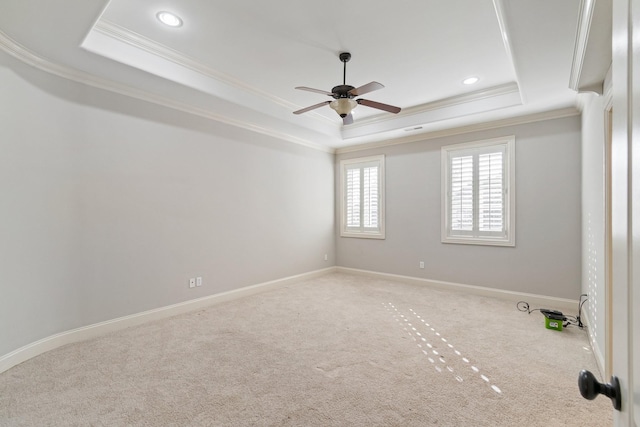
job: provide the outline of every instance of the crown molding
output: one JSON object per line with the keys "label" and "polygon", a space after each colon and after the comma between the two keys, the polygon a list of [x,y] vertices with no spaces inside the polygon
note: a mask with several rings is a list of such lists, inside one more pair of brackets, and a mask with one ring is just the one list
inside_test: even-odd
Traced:
{"label": "crown molding", "polygon": [[324,152],[335,153],[334,149],[290,134],[259,126],[227,116],[215,113],[202,108],[179,102],[122,84],[82,71],[58,64],[36,54],[12,39],[6,34],[0,30],[0,49],[24,63],[50,74],[82,84],[148,102],[233,126],[293,143]]}
{"label": "crown molding", "polygon": [[[519,75],[515,60],[514,48],[511,42],[510,30],[508,24],[505,11],[507,6],[505,5],[504,0],[493,0],[494,7],[504,45],[507,56],[512,66],[512,68],[516,81],[520,82]],[[524,92],[519,88],[518,88],[523,105],[526,101]]]}
{"label": "crown molding", "polygon": [[180,66],[208,77],[240,90],[265,99],[269,102],[283,107],[290,111],[301,108],[300,106],[252,86],[206,65],[167,46],[156,42],[144,36],[112,22],[101,18],[94,26],[92,31],[96,31],[148,53],[174,63]]}
{"label": "crown molding", "polygon": [[595,7],[595,0],[580,0],[575,45],[569,83],[569,88],[577,92],[579,91],[580,79],[584,63],[592,20]]}
{"label": "crown molding", "polygon": [[570,117],[579,115],[580,113],[576,108],[571,107],[566,108],[531,114],[471,125],[436,131],[423,133],[411,136],[389,140],[350,146],[336,149],[335,153],[340,154],[360,151],[428,140],[481,131],[531,123],[548,120]]}
{"label": "crown molding", "polygon": [[[58,64],[36,54],[12,39],[0,30],[0,49],[22,62],[47,73],[79,83],[176,110],[286,141],[331,154],[338,154],[396,145],[479,131],[578,115],[579,111],[574,108],[567,108],[455,128],[423,133],[395,139],[337,148],[330,147],[283,132],[277,131],[216,113],[184,103],[179,102],[125,85],[82,71]],[[411,108],[407,113],[411,115],[430,110],[435,110],[448,106],[458,105],[518,91],[516,83],[504,85]]]}
{"label": "crown molding", "polygon": [[[487,99],[495,98],[519,92],[518,84],[514,82],[510,82],[505,84],[455,96],[415,106],[402,110],[400,117],[407,117],[414,116],[429,112],[471,103]],[[356,123],[349,125],[350,130],[368,126],[374,123],[382,123],[397,120],[397,116],[389,116],[381,120],[377,115],[363,120],[360,120]]]}
{"label": "crown molding", "polygon": [[426,126],[434,123],[493,110],[523,105],[516,82],[500,85],[436,101],[416,107],[410,108],[394,117],[390,117],[383,121],[365,122],[360,125],[351,125],[342,129],[342,136],[344,140],[361,137],[371,136],[390,131],[411,128],[418,126]]}

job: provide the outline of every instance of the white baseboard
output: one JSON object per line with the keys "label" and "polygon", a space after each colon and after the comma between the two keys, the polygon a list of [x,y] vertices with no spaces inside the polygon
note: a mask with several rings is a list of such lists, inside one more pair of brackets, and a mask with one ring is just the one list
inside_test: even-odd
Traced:
{"label": "white baseboard", "polygon": [[26,345],[0,357],[0,373],[36,356],[64,345],[81,341],[96,337],[115,331],[142,324],[150,321],[157,320],[200,309],[217,304],[275,289],[284,287],[335,272],[336,266],[271,281],[183,302],[106,321],[55,334]]}
{"label": "white baseboard", "polygon": [[459,291],[475,295],[497,298],[515,302],[522,301],[526,301],[532,306],[541,306],[552,309],[558,309],[562,311],[573,312],[577,310],[578,301],[569,299],[559,298],[527,293],[518,292],[478,286],[461,284],[455,283],[386,273],[342,267],[336,267],[337,272],[366,276],[381,279],[391,280],[406,283],[422,285],[437,289],[455,291]]}
{"label": "white baseboard", "polygon": [[150,321],[162,319],[251,295],[296,284],[308,280],[336,272],[352,274],[427,286],[438,289],[458,291],[476,295],[504,299],[516,302],[523,299],[532,305],[538,305],[565,311],[573,311],[577,306],[577,301],[558,298],[455,283],[343,267],[331,267],[267,282],[183,302],[86,326],[56,334],[26,345],[14,351],[0,357],[0,374],[16,365],[36,356],[64,345],[90,339],[111,332],[142,324]]}
{"label": "white baseboard", "polygon": [[600,375],[599,377],[600,381],[606,382],[605,371],[605,359],[601,350],[593,335],[593,328],[592,324],[591,319],[588,312],[584,309],[581,319],[586,327],[588,332],[589,342],[597,363]]}

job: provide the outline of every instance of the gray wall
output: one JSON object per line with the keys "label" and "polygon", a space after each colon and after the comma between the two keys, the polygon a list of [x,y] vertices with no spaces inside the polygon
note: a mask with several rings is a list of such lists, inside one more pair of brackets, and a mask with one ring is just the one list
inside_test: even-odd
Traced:
{"label": "gray wall", "polygon": [[[443,281],[558,297],[577,299],[581,289],[581,219],[580,116],[571,117],[422,141],[413,143],[340,154],[336,160],[379,154],[386,154],[386,240],[379,240],[336,237],[337,264],[341,266]],[[486,139],[506,135],[516,135],[516,248],[446,244],[440,243],[440,146]],[[425,269],[419,269],[419,261],[425,261]],[[339,168],[336,168],[336,184],[338,180]]]}
{"label": "gray wall", "polygon": [[[574,117],[449,137],[334,156],[51,76],[0,53],[0,323],[0,356],[55,333],[183,301],[335,265],[560,297],[577,298],[581,284],[580,118]],[[516,134],[517,235],[515,248],[440,244],[440,146],[511,134]],[[386,153],[386,240],[340,238],[335,223],[335,164],[339,159]],[[203,288],[188,289],[187,279],[198,276],[205,278]],[[418,261],[425,261],[425,270],[418,269]]]}
{"label": "gray wall", "polygon": [[[49,335],[117,317],[334,265],[334,156],[61,79],[32,68],[0,52],[0,255],[0,356]],[[203,276],[202,288],[188,289],[189,277]]]}

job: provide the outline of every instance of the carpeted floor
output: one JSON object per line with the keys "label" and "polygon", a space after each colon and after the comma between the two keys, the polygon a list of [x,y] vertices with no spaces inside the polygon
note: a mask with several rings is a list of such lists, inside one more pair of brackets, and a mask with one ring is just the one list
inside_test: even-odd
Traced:
{"label": "carpeted floor", "polygon": [[511,302],[344,274],[331,274],[305,283],[252,296],[53,350],[0,374],[0,426],[490,426],[612,426],[612,408],[608,399],[584,400],[578,392],[577,377],[581,368],[598,372],[585,332],[572,326],[561,332],[545,329],[543,315],[521,313]]}

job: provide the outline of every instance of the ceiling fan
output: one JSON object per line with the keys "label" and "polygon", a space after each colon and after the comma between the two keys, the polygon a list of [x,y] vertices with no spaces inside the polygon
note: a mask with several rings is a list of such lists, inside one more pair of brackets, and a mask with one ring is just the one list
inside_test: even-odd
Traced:
{"label": "ceiling fan", "polygon": [[377,90],[384,88],[383,84],[373,81],[357,88],[346,84],[346,64],[351,58],[351,54],[347,52],[343,52],[338,55],[344,65],[343,78],[343,84],[336,86],[329,92],[322,90],[305,87],[296,87],[295,89],[324,94],[335,99],[332,101],[326,101],[292,112],[295,114],[301,114],[328,104],[333,109],[343,118],[343,125],[353,124],[353,118],[351,111],[359,104],[369,107],[387,111],[396,114],[400,112],[402,108],[365,99],[352,99],[358,96]]}

